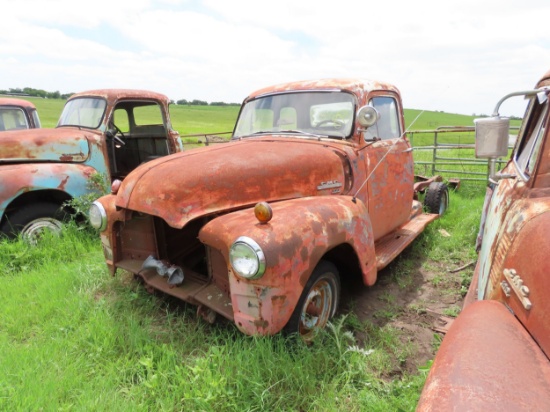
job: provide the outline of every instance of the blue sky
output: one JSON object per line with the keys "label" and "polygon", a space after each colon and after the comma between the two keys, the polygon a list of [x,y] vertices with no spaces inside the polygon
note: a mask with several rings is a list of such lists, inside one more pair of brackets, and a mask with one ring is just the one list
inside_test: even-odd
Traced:
{"label": "blue sky", "polygon": [[[545,20],[550,14],[550,3],[546,0],[513,1],[509,0],[386,1],[262,0],[97,0],[83,3],[66,0],[0,0],[2,12],[0,36],[0,89],[30,87],[65,93],[112,87],[149,89],[163,93],[174,99],[239,102],[253,90],[281,82],[332,77],[360,77],[393,83],[401,90],[405,107],[465,114],[491,113],[498,99],[509,92],[531,88],[550,67],[550,37]],[[501,107],[503,114],[521,115],[525,104],[517,98]]]}

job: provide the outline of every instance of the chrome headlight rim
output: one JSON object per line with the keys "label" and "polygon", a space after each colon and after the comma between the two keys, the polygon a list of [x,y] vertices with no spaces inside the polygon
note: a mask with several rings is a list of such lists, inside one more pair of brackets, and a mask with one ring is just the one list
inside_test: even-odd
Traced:
{"label": "chrome headlight rim", "polygon": [[[88,216],[91,226],[101,232],[107,227],[107,214],[105,209],[103,205],[98,201],[94,201],[89,209]],[[99,221],[95,218],[99,217]]]}
{"label": "chrome headlight rim", "polygon": [[[266,262],[265,255],[263,251],[257,242],[250,238],[246,236],[239,236],[233,243],[230,248],[229,255],[230,262],[233,269],[239,277],[249,280],[257,279],[261,277],[265,272],[266,266]],[[257,265],[257,269],[251,274],[245,273],[236,266],[233,254],[234,254],[237,246],[244,246],[250,250],[254,256],[256,260]]]}

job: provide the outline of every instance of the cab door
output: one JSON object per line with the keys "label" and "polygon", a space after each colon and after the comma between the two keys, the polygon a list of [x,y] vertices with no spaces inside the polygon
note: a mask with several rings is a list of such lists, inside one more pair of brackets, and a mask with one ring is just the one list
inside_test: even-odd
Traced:
{"label": "cab door", "polygon": [[374,239],[376,240],[400,226],[408,220],[410,215],[413,197],[414,177],[412,150],[410,143],[403,132],[404,128],[401,108],[397,99],[391,95],[379,95],[370,99],[369,104],[376,108],[380,115],[378,122],[374,125],[368,128],[364,135],[365,142],[368,146],[366,150],[367,187],[368,195],[368,208],[373,228]]}

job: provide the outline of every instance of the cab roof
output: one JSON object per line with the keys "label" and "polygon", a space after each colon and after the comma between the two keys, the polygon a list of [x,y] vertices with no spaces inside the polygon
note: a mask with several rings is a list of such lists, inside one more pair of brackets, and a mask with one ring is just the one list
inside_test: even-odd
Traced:
{"label": "cab roof", "polygon": [[163,94],[147,90],[131,89],[95,89],[97,90],[92,90],[76,93],[70,96],[69,100],[80,97],[101,97],[108,100],[135,99],[149,99],[169,102],[168,97]]}
{"label": "cab roof", "polygon": [[0,99],[0,106],[18,106],[22,107],[35,108],[35,105],[29,101],[17,98],[5,97],[6,98],[2,97]]}
{"label": "cab roof", "polygon": [[399,90],[394,86],[388,83],[372,80],[356,78],[328,78],[326,79],[297,81],[279,84],[263,88],[252,93],[244,100],[249,100],[260,96],[265,95],[295,91],[320,90],[340,90],[350,92],[359,96],[375,90],[387,90],[392,91],[400,95]]}

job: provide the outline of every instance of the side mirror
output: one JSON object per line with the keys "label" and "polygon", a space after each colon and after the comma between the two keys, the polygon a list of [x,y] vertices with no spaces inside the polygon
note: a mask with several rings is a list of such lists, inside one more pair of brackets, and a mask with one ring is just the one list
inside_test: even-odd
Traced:
{"label": "side mirror", "polygon": [[357,114],[357,121],[362,127],[367,128],[375,124],[379,120],[380,116],[379,112],[372,106],[367,105],[360,108]]}
{"label": "side mirror", "polygon": [[510,125],[509,118],[502,118],[499,116],[495,116],[488,118],[474,119],[475,127],[475,155],[479,158],[494,158],[506,156],[508,154],[509,126]]}

